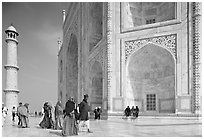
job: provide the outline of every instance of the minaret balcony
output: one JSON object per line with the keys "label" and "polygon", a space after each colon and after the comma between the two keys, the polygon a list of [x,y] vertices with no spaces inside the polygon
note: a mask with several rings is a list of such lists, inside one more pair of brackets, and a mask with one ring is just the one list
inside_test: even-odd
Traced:
{"label": "minaret balcony", "polygon": [[5,65],[4,67],[6,70],[13,69],[19,70],[19,67],[15,65]]}
{"label": "minaret balcony", "polygon": [[21,91],[14,89],[4,89],[4,92],[7,93],[13,93],[11,92],[15,93],[19,93]]}
{"label": "minaret balcony", "polygon": [[18,40],[10,37],[7,37],[5,41],[8,43],[8,41],[15,41],[18,45]]}

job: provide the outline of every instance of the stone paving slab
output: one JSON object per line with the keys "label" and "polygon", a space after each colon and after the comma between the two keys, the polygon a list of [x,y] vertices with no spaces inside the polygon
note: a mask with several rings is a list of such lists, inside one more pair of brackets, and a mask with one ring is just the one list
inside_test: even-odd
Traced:
{"label": "stone paving slab", "polygon": [[[96,120],[98,121],[92,120],[90,122],[91,129],[94,133],[80,132],[79,131],[79,135],[73,137],[201,137],[202,135],[202,119],[200,118],[188,118],[184,118],[178,117],[180,118],[162,117],[139,117],[139,118],[135,120],[127,119],[123,119],[120,117],[113,117],[108,120]],[[5,137],[61,137],[61,130],[41,129],[38,125],[40,122],[41,118],[29,117],[30,123],[30,128],[18,128],[16,125],[12,126],[4,126],[2,129],[2,136]]]}

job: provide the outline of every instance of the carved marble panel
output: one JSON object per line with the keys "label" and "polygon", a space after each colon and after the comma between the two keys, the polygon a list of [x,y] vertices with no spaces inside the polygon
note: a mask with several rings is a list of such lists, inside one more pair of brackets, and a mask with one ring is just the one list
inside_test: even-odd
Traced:
{"label": "carved marble panel", "polygon": [[144,46],[149,43],[152,43],[160,46],[170,51],[173,56],[174,56],[175,60],[177,56],[176,54],[177,50],[176,45],[176,40],[177,36],[176,34],[172,34],[172,35],[161,36],[157,37],[141,39],[137,40],[125,41],[125,62],[129,56],[134,52],[138,50]]}

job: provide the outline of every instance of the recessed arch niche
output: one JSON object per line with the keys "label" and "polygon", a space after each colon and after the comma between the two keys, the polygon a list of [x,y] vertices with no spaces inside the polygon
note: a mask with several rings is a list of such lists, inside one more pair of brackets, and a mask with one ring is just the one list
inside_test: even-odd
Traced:
{"label": "recessed arch niche", "polygon": [[90,73],[90,87],[91,91],[90,95],[89,100],[91,104],[91,109],[95,109],[94,108],[99,106],[103,107],[102,105],[103,83],[103,79],[102,68],[101,64],[97,61],[95,61],[91,68]]}
{"label": "recessed arch niche", "polygon": [[89,51],[93,51],[92,50],[99,42],[102,38],[103,34],[103,3],[101,2],[90,2],[89,5],[89,33],[90,31],[89,36]]}
{"label": "recessed arch niche", "polygon": [[66,97],[70,98],[68,97],[73,97],[76,103],[77,102],[78,104],[78,44],[76,35],[72,34],[71,33],[70,42],[67,50],[66,61],[67,59],[66,68],[66,88],[67,92],[65,92],[69,95]]}
{"label": "recessed arch niche", "polygon": [[141,26],[144,25],[148,24],[152,24],[160,22],[168,21],[176,19],[176,3],[174,2],[123,2],[122,4],[121,2],[122,12],[122,27],[126,29],[128,28]]}
{"label": "recessed arch niche", "polygon": [[[175,63],[174,59],[172,55],[169,51],[164,48],[154,44],[149,43],[130,55],[127,62],[126,77],[126,96],[135,100],[143,103],[142,111],[147,112],[152,111],[161,113],[165,112],[170,113],[174,113],[175,111]],[[153,95],[156,100],[151,100]],[[151,109],[152,106],[156,109]]]}

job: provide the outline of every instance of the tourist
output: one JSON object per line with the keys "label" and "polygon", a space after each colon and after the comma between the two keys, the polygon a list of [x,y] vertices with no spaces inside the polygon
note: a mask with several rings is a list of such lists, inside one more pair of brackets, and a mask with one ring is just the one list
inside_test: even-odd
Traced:
{"label": "tourist", "polygon": [[132,116],[135,117],[136,117],[136,108],[134,108],[134,105],[131,110]]}
{"label": "tourist", "polygon": [[44,116],[43,119],[40,124],[39,124],[41,128],[44,128],[49,129],[54,128],[54,124],[52,118],[52,112],[51,114],[52,105],[51,107],[47,101],[46,104],[45,102],[43,108],[44,112]]}
{"label": "tourist", "polygon": [[63,125],[63,110],[62,106],[61,101],[59,101],[56,103],[55,110],[55,129],[57,130],[61,130]]}
{"label": "tourist", "polygon": [[65,105],[65,109],[64,112],[65,114],[62,133],[63,136],[67,136],[78,135],[78,131],[77,129],[75,116],[74,111],[75,113],[74,109],[76,108],[75,102],[74,104],[74,99],[72,97],[68,100],[67,101]]}
{"label": "tourist", "polygon": [[135,110],[134,106],[132,106],[131,111],[131,116],[134,116],[134,108]]}
{"label": "tourist", "polygon": [[75,118],[75,127],[77,128],[75,128],[77,132],[78,135],[79,128],[78,124],[79,126],[79,115],[80,117],[79,106],[81,104],[79,104],[77,105],[76,106],[74,110]]}
{"label": "tourist", "polygon": [[[79,113],[79,108],[80,104],[79,103],[76,107],[75,112],[75,116],[77,121],[79,120],[80,112]],[[77,123],[78,123],[79,122],[77,122]]]}
{"label": "tourist", "polygon": [[16,111],[15,106],[13,106],[12,111],[12,117],[13,125],[15,121]]}
{"label": "tourist", "polygon": [[88,133],[92,133],[92,131],[90,131],[89,117],[90,107],[88,104],[88,94],[86,94],[85,96],[84,94],[84,99],[83,100],[80,104],[79,110],[80,112],[80,116],[79,121],[80,119],[79,127],[86,126],[87,126],[87,129]]}
{"label": "tourist", "polygon": [[5,119],[7,115],[8,110],[5,105],[6,104],[2,103],[2,127],[4,125]]}
{"label": "tourist", "polygon": [[129,106],[127,106],[127,108],[125,110],[125,116],[128,117],[130,116],[131,110]]}
{"label": "tourist", "polygon": [[94,110],[94,114],[95,118],[94,117],[95,120],[98,119],[98,113],[97,108],[98,110],[97,106]]}
{"label": "tourist", "polygon": [[29,104],[27,103],[24,104],[24,105],[26,108],[27,112],[27,116],[25,117],[26,123],[26,127],[30,127],[28,126],[29,124],[29,117],[28,119],[29,115],[29,107],[28,109]]}
{"label": "tourist", "polygon": [[21,126],[22,126],[21,116],[19,112],[19,108],[22,106],[22,102],[20,102],[18,108],[17,106],[17,111],[18,121],[18,125]]}
{"label": "tourist", "polygon": [[50,103],[47,104],[51,107],[51,117],[53,124],[53,128],[54,130],[55,117],[55,106]]}
{"label": "tourist", "polygon": [[20,116],[21,122],[21,126],[20,127],[24,128],[28,128],[28,118],[29,114],[28,105],[30,104],[27,103],[25,104],[18,108],[20,109],[18,109]]}
{"label": "tourist", "polygon": [[136,106],[136,118],[138,118],[139,112],[139,108],[140,107]]}
{"label": "tourist", "polygon": [[98,115],[97,119],[100,120],[101,118],[101,116],[102,110],[100,106],[97,108]]}

